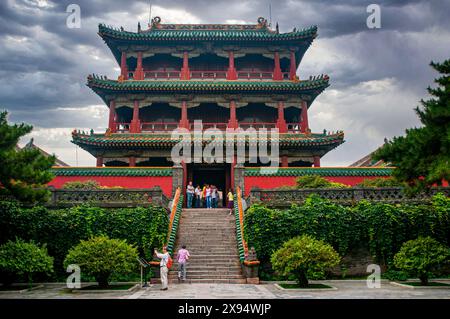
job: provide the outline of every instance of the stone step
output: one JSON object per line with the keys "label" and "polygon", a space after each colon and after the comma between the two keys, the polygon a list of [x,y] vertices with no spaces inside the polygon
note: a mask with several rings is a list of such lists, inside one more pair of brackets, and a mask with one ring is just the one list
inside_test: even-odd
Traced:
{"label": "stone step", "polygon": [[217,261],[218,260],[210,260],[192,261],[191,260],[187,267],[193,266],[194,267],[203,267],[201,266],[210,267],[228,267],[232,266],[236,267],[240,266],[240,263],[239,259],[232,259],[234,260],[229,260],[225,261],[221,260]]}
{"label": "stone step", "polygon": [[[199,275],[191,275],[187,274],[187,280],[188,278],[191,279],[238,279],[245,278],[241,275]],[[169,276],[171,276],[171,278],[177,278],[177,276],[178,275],[174,274]]]}
{"label": "stone step", "polygon": [[213,237],[220,236],[220,237],[227,236],[236,236],[235,231],[235,229],[222,229],[224,230],[216,229],[206,229],[190,228],[188,229],[179,229],[178,235],[187,237],[189,236],[194,237],[192,236],[198,237],[198,235],[209,235]]}
{"label": "stone step", "polygon": [[237,258],[232,258],[234,259],[226,260],[205,260],[195,261],[191,261],[189,265],[192,266],[199,266],[197,267],[206,266],[210,266],[208,267],[215,266],[227,267],[232,266],[236,267],[241,264],[240,263]]}
{"label": "stone step", "polygon": [[233,249],[221,248],[217,248],[213,249],[209,248],[201,248],[195,249],[191,247],[189,249],[191,256],[192,257],[193,257],[198,253],[206,254],[211,255],[222,255],[226,254],[233,255],[238,255],[238,251],[234,246]]}
{"label": "stone step", "polygon": [[[240,272],[241,270],[241,266],[219,266],[201,265],[189,264],[188,262],[187,266],[187,270],[190,271],[212,271],[210,272],[235,271]],[[175,264],[174,263],[174,268],[171,269],[177,271],[179,265]]]}
{"label": "stone step", "polygon": [[179,226],[179,229],[190,229],[209,230],[230,230],[235,229],[235,228],[234,224],[221,224],[213,223],[205,225],[198,223],[193,224],[195,223],[190,224],[182,222],[181,222]]}
{"label": "stone step", "polygon": [[[237,244],[233,242],[233,245],[225,245],[221,243],[212,245],[208,245],[208,244],[205,245],[201,243],[190,243],[189,245],[186,243],[187,250],[190,252],[196,253],[200,251],[207,250],[216,250],[214,249],[221,250],[226,250],[228,251],[237,250]],[[182,246],[175,246],[176,248],[180,247]]]}
{"label": "stone step", "polygon": [[[207,284],[205,283],[230,284],[245,284],[247,283],[245,278],[241,279],[188,279],[184,282],[182,284],[202,283]],[[173,279],[169,280],[169,283],[174,284],[178,283],[178,279]]]}
{"label": "stone step", "polygon": [[235,225],[235,219],[231,220],[231,219],[227,220],[223,220],[219,218],[215,218],[207,219],[200,217],[196,219],[192,218],[188,218],[190,219],[183,218],[180,220],[181,224],[179,225],[198,225],[203,226],[201,225],[212,226],[210,225],[217,226],[230,226],[230,227]]}
{"label": "stone step", "polygon": [[236,221],[235,216],[226,214],[224,215],[181,215],[181,220],[188,220],[194,222],[209,222],[215,219],[217,222],[222,223],[228,223],[234,221]]}
{"label": "stone step", "polygon": [[[188,270],[186,274],[186,278],[222,278],[241,278],[243,277],[241,272],[237,271],[238,272],[220,272],[222,273],[207,271],[196,271],[196,272]],[[169,278],[175,278],[179,275],[177,271],[174,271],[169,274]]]}
{"label": "stone step", "polygon": [[232,262],[237,261],[239,257],[237,255],[235,256],[229,256],[225,257],[215,256],[211,256],[203,258],[191,258],[189,259],[190,263],[200,263],[205,262],[203,263],[214,262]]}
{"label": "stone step", "polygon": [[182,236],[178,237],[178,243],[183,244],[187,246],[189,245],[196,246],[202,246],[206,247],[210,244],[215,246],[220,245],[224,247],[230,247],[237,244],[237,242],[235,238],[226,237],[224,238],[199,238],[193,237]]}

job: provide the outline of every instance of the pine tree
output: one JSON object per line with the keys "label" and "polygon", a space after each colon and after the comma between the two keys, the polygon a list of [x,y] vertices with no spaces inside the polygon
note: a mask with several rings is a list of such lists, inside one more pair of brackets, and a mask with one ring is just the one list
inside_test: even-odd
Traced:
{"label": "pine tree", "polygon": [[22,202],[35,202],[45,200],[49,192],[44,188],[45,184],[52,180],[53,176],[50,170],[56,159],[54,156],[48,157],[43,156],[37,149],[18,149],[17,144],[20,138],[32,131],[32,126],[23,123],[19,124],[10,125],[7,120],[7,112],[0,112],[0,194],[13,197]]}
{"label": "pine tree", "polygon": [[421,107],[416,107],[415,110],[423,126],[418,128],[406,129],[406,136],[395,137],[386,143],[378,150],[373,154],[375,159],[391,163],[395,168],[393,175],[397,180],[407,183],[409,191],[415,192],[427,190],[434,185],[442,185],[442,181],[450,181],[450,75],[450,58],[442,63],[437,63],[431,62],[431,66],[442,75],[434,81],[438,86],[434,88],[428,87],[428,92],[432,97],[427,100],[421,100]]}

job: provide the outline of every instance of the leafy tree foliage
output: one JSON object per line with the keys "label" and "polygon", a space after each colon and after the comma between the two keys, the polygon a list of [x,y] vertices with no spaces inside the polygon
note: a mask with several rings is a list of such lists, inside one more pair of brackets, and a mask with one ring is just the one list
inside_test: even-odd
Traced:
{"label": "leafy tree foliage", "polygon": [[368,179],[364,179],[361,183],[357,184],[357,187],[378,188],[387,187],[403,187],[406,185],[405,184],[391,177],[387,178],[383,178],[379,177],[379,178]]}
{"label": "leafy tree foliage", "polygon": [[55,162],[55,156],[47,157],[43,156],[37,149],[25,149],[17,150],[16,147],[18,142],[21,137],[31,132],[32,126],[24,124],[18,124],[10,125],[7,120],[7,112],[0,112],[0,194],[11,195],[20,201],[31,202],[44,200],[49,193],[43,186],[52,180],[53,176],[49,170]]}
{"label": "leafy tree foliage", "polygon": [[431,237],[419,237],[419,238],[405,242],[398,253],[394,256],[394,263],[396,267],[420,279],[422,285],[428,285],[428,280],[429,276],[439,274],[440,268],[450,261],[450,249],[446,246],[443,245]]}
{"label": "leafy tree foliage", "polygon": [[396,137],[386,143],[378,150],[374,154],[374,159],[388,161],[397,168],[393,171],[393,175],[397,180],[408,183],[408,190],[414,192],[426,189],[435,184],[441,185],[443,180],[450,181],[450,135],[450,59],[440,63],[431,63],[431,66],[443,76],[434,81],[439,85],[435,88],[428,87],[428,92],[433,97],[426,101],[421,100],[422,107],[417,107],[415,110],[424,127],[407,129],[405,136]]}
{"label": "leafy tree foliage", "polygon": [[64,183],[63,187],[61,187],[65,189],[84,190],[90,190],[99,189],[102,187],[101,186],[97,181],[93,180],[88,180],[86,181],[72,181]]}
{"label": "leafy tree foliage", "polygon": [[45,273],[49,274],[53,272],[53,258],[49,256],[45,245],[40,247],[32,242],[28,243],[20,239],[16,239],[16,241],[9,241],[1,246],[0,247],[0,279],[4,284],[9,285],[19,276],[26,276],[31,287],[33,275],[37,273]]}
{"label": "leafy tree foliage", "polygon": [[293,238],[285,243],[281,248],[274,252],[271,258],[272,265],[274,270],[278,271],[284,275],[294,274],[300,287],[308,287],[308,278],[315,279],[319,279],[324,277],[326,269],[338,265],[340,261],[340,257],[331,245],[307,235]]}
{"label": "leafy tree foliage", "polygon": [[304,175],[306,176],[301,176],[296,179],[296,182],[297,188],[301,189],[306,188],[348,188],[349,186],[341,183],[331,182],[329,181],[325,178],[321,176],[315,175]]}
{"label": "leafy tree foliage", "polygon": [[82,272],[89,274],[95,277],[100,287],[104,288],[108,287],[111,275],[116,274],[126,274],[131,272],[136,269],[136,259],[138,255],[136,248],[130,245],[124,240],[110,239],[106,236],[97,236],[85,241],[81,241],[78,245],[69,250],[69,252],[64,262],[65,267],[71,264],[77,264],[80,268]]}

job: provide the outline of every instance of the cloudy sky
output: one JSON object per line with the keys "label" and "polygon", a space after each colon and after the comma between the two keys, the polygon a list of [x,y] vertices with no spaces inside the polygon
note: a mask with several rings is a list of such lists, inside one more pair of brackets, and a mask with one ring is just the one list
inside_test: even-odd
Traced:
{"label": "cloudy sky", "polygon": [[[346,166],[377,148],[385,138],[403,134],[405,128],[420,125],[413,111],[421,98],[427,98],[426,87],[431,84],[436,75],[428,65],[431,60],[440,61],[450,57],[450,0],[379,0],[278,0],[228,0],[224,1],[206,0],[152,0],[152,16],[160,16],[163,23],[255,23],[259,16],[269,17],[269,2],[271,6],[272,23],[278,22],[281,33],[313,25],[319,26],[319,35],[305,55],[298,70],[300,78],[321,74],[329,74],[331,86],[317,98],[310,110],[310,125],[313,131],[332,130],[344,130],[346,143],[322,158],[322,166]],[[34,0],[1,0],[0,6],[0,108],[10,111],[10,121],[31,123],[34,127],[34,132],[20,143],[25,143],[33,135],[36,144],[71,165],[90,166],[95,165],[95,158],[70,143],[72,129],[105,131],[108,109],[85,84],[88,73],[96,73],[117,79],[119,68],[108,48],[97,34],[99,22],[136,31],[138,21],[145,27],[149,16],[149,1],[99,0],[80,1]],[[81,29],[71,29],[66,27],[66,7],[72,3],[81,7]],[[379,4],[381,9],[381,29],[369,29],[366,24],[367,6],[372,3]]]}

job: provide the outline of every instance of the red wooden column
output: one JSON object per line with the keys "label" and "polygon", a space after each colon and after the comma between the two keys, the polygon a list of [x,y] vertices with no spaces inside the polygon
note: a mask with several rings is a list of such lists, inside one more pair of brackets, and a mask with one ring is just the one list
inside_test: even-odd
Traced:
{"label": "red wooden column", "polygon": [[234,52],[232,51],[230,51],[228,52],[229,56],[229,66],[227,72],[227,80],[235,80],[239,77],[237,77],[237,72],[235,68]]}
{"label": "red wooden column", "polygon": [[237,129],[238,127],[238,122],[236,116],[236,102],[233,100],[231,100],[230,103],[230,118],[228,122],[228,128],[232,128]]}
{"label": "red wooden column", "polygon": [[288,167],[288,157],[287,155],[283,155],[281,158],[281,167]]}
{"label": "red wooden column", "polygon": [[296,77],[296,68],[297,70],[296,64],[295,51],[291,51],[290,54],[290,72],[289,76],[291,80],[294,80]]}
{"label": "red wooden column", "polygon": [[[183,171],[183,179],[182,193],[183,195],[186,190],[187,184],[187,166],[185,162],[183,161],[182,160],[181,164]],[[184,196],[186,203],[187,197],[188,196]]]}
{"label": "red wooden column", "polygon": [[307,115],[308,110],[306,101],[303,101],[302,103],[301,114],[301,118],[300,129],[302,133],[307,133],[309,130],[308,117],[308,113]]}
{"label": "red wooden column", "polygon": [[280,59],[279,52],[275,52],[274,55],[274,67],[273,76],[273,80],[281,80],[283,79],[280,64]]}
{"label": "red wooden column", "polygon": [[179,123],[179,127],[189,129],[189,122],[187,112],[187,103],[186,101],[182,101],[181,114],[181,118]]}
{"label": "red wooden column", "polygon": [[108,126],[111,133],[116,133],[116,121],[115,123],[116,115],[115,104],[115,100],[111,100],[110,103],[109,112],[110,110],[109,117],[109,124]]}
{"label": "red wooden column", "polygon": [[144,80],[143,61],[143,52],[141,51],[139,52],[137,52],[137,65],[134,74],[134,80]]}
{"label": "red wooden column", "polygon": [[96,167],[103,167],[103,157],[100,156],[96,158]]}
{"label": "red wooden column", "polygon": [[139,101],[137,100],[134,101],[133,112],[133,116],[130,127],[130,133],[139,133],[141,132],[139,116]]}
{"label": "red wooden column", "polygon": [[188,52],[186,51],[185,51],[183,53],[183,66],[181,70],[180,77],[181,80],[190,80],[189,60]]}
{"label": "red wooden column", "polygon": [[320,156],[314,156],[314,167],[320,167]]}
{"label": "red wooden column", "polygon": [[276,124],[277,127],[279,131],[279,133],[286,133],[287,131],[287,127],[286,122],[284,116],[284,102],[282,101],[278,101],[278,118]]}
{"label": "red wooden column", "polygon": [[[237,163],[237,156],[238,155],[234,154],[233,161],[231,164],[230,170],[231,184],[231,188],[234,192],[235,190],[235,167]],[[223,193],[228,193],[228,190],[225,190],[227,191]]]}
{"label": "red wooden column", "polygon": [[134,157],[129,157],[129,167],[135,167],[136,165],[136,158]]}
{"label": "red wooden column", "polygon": [[127,80],[128,78],[128,74],[127,61],[127,54],[126,52],[122,52],[121,55],[121,76],[123,80]]}

